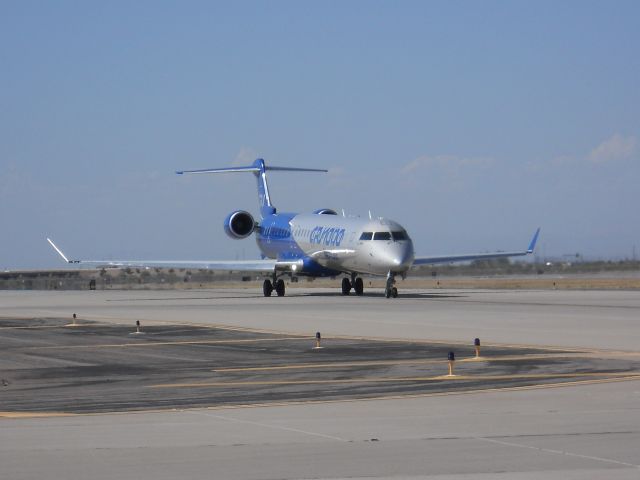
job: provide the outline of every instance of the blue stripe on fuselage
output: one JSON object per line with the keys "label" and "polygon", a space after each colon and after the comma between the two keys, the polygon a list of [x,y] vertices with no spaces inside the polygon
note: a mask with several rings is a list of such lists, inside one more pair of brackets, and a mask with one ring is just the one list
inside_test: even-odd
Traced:
{"label": "blue stripe on fuselage", "polygon": [[[293,213],[279,213],[265,216],[260,223],[260,227],[256,234],[256,242],[264,257],[287,260],[303,259],[303,269],[297,274],[317,276],[337,276],[340,272],[322,266],[310,258],[306,254],[293,238],[290,222],[298,215]],[[324,227],[318,226],[312,229],[309,238],[310,243],[329,246],[340,246],[345,236],[345,228]]]}
{"label": "blue stripe on fuselage", "polygon": [[305,255],[292,237],[291,232],[290,221],[297,215],[290,213],[277,213],[277,214],[265,216],[260,223],[260,227],[256,235],[256,242],[263,255],[270,258],[289,259],[301,258]]}

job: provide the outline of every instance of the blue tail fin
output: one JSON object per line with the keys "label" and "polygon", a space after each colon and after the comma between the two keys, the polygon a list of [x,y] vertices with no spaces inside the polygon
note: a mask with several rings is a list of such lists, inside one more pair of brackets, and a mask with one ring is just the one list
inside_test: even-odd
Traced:
{"label": "blue tail fin", "polygon": [[272,205],[266,176],[266,167],[263,159],[256,159],[253,165],[257,170],[254,174],[257,180],[258,198],[261,215],[263,218],[269,215],[276,213],[276,208]]}
{"label": "blue tail fin", "polygon": [[258,191],[260,212],[263,218],[277,212],[271,201],[266,176],[266,171],[287,171],[310,172],[327,172],[327,170],[321,169],[312,169],[289,167],[267,167],[263,159],[255,159],[253,164],[249,166],[198,170],[182,171],[176,171],[177,174],[221,173],[246,172],[250,172],[254,174],[257,180],[257,185]]}

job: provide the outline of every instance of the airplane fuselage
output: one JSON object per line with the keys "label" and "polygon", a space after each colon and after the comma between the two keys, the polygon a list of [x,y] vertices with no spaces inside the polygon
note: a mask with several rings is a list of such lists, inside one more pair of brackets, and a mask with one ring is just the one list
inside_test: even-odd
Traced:
{"label": "airplane fuselage", "polygon": [[394,221],[386,219],[365,219],[327,214],[309,213],[305,214],[285,213],[276,213],[263,218],[256,232],[256,242],[263,255],[281,261],[301,261],[302,267],[296,273],[303,275],[324,276],[333,276],[345,272],[353,272],[377,275],[385,275],[389,273],[403,274],[411,267],[414,257],[413,244],[403,227]]}

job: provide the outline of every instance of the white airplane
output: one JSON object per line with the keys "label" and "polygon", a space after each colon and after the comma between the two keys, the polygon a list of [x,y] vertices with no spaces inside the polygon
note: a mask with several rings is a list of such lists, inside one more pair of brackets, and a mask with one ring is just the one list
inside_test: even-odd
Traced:
{"label": "white airplane", "polygon": [[361,275],[377,275],[386,276],[385,297],[397,297],[396,276],[405,277],[412,266],[420,265],[528,255],[533,252],[540,230],[536,231],[527,249],[523,251],[420,257],[415,257],[412,241],[404,228],[395,221],[383,218],[367,219],[341,216],[331,209],[320,209],[310,213],[281,213],[272,205],[267,182],[266,171],[328,172],[324,170],[267,166],[263,159],[257,159],[251,166],[185,171],[178,171],[177,174],[198,174],[244,172],[253,173],[257,180],[261,218],[258,222],[249,212],[238,210],[228,215],[224,222],[224,230],[232,239],[244,239],[254,234],[263,258],[259,260],[239,261],[217,261],[71,260],[47,237],[48,242],[66,262],[73,264],[85,264],[100,267],[165,267],[215,269],[262,273],[268,275],[263,284],[263,294],[270,297],[274,289],[279,297],[285,295],[284,276],[334,277],[344,275],[342,279],[342,293],[347,296],[353,289],[356,295],[362,295],[365,288]]}

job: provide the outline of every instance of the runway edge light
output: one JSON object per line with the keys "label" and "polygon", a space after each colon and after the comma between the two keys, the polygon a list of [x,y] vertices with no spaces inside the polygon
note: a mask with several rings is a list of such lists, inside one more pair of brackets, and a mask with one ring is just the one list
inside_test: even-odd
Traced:
{"label": "runway edge light", "polygon": [[141,329],[141,322],[138,320],[136,320],[136,331],[134,332],[129,333],[132,334],[144,334],[144,333]]}
{"label": "runway edge light", "polygon": [[76,313],[73,313],[72,316],[72,323],[64,325],[67,327],[75,327],[79,325],[76,323],[77,317]]}
{"label": "runway edge light", "polygon": [[449,371],[448,376],[454,376],[454,371],[455,353],[451,350],[448,354],[448,365]]}

